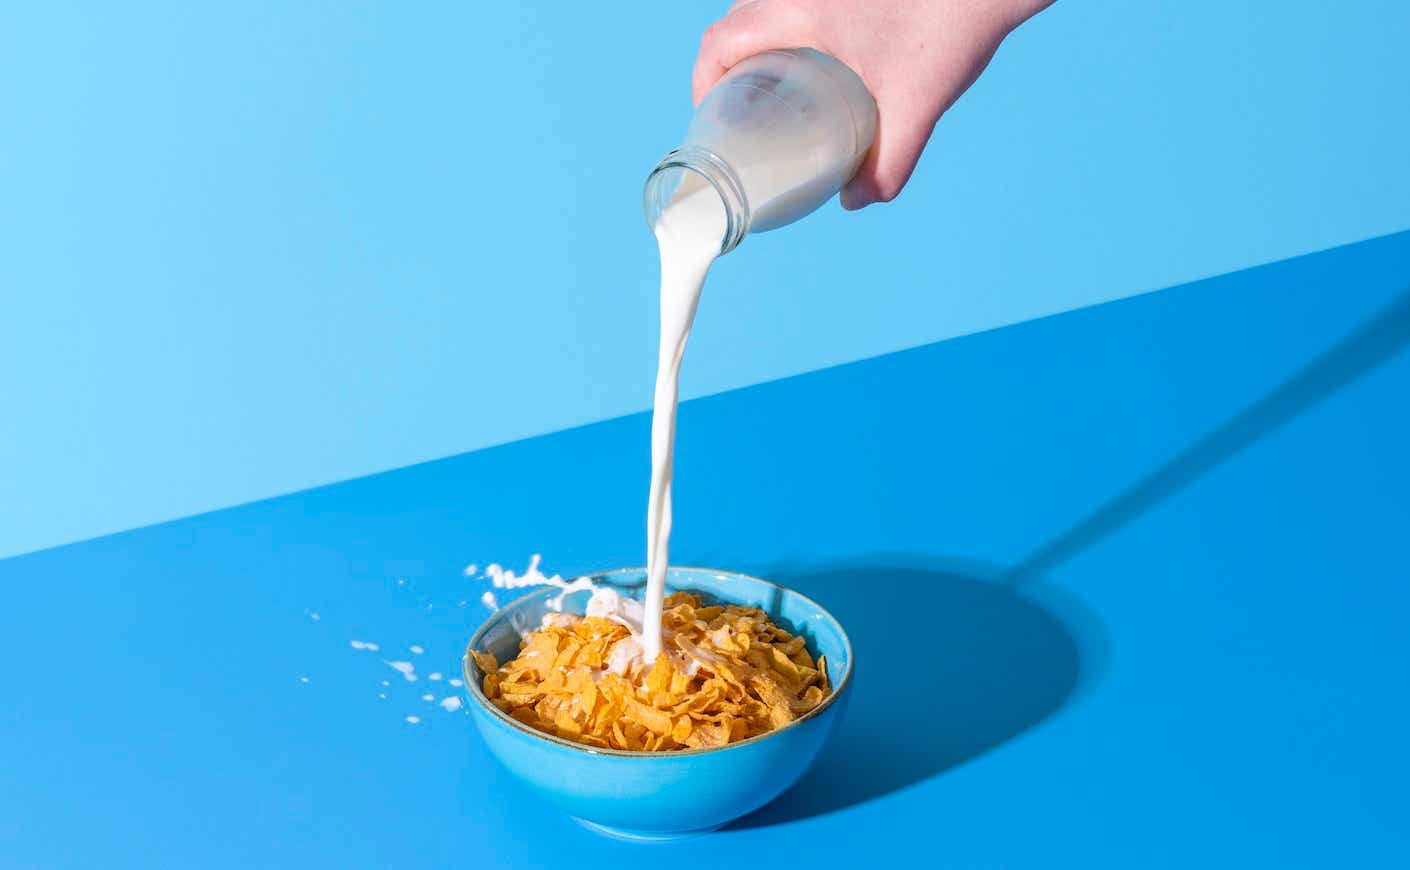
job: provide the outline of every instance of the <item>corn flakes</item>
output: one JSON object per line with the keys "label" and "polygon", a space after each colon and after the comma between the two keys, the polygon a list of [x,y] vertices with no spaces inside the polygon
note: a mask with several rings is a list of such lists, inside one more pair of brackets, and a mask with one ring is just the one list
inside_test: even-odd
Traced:
{"label": "corn flakes", "polygon": [[824,656],[814,662],[803,641],[771,622],[761,609],[736,605],[704,606],[699,596],[679,591],[665,598],[663,618],[663,652],[649,665],[627,654],[638,641],[621,623],[597,617],[555,618],[525,637],[517,656],[501,666],[492,654],[472,650],[487,699],[514,719],[538,730],[587,745],[624,750],[664,751],[722,746],[781,728],[818,706],[830,692]]}

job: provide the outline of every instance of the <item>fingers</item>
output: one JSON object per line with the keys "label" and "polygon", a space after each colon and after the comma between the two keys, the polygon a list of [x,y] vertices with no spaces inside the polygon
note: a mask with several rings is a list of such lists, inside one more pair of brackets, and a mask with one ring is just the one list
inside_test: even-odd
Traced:
{"label": "fingers", "polygon": [[738,4],[724,17],[707,29],[702,39],[692,77],[692,100],[697,106],[708,91],[734,65],[747,58],[769,49],[804,47],[822,48],[815,43],[808,17],[791,3],[777,0],[750,0]]}
{"label": "fingers", "polygon": [[[808,14],[807,7],[785,0],[747,0],[735,4],[729,13],[709,27],[703,36],[692,76],[692,98],[696,106],[731,67],[748,58],[769,49],[807,47],[830,51],[817,32],[821,25]],[[919,106],[914,111],[900,100],[889,106],[877,96],[882,107],[876,142],[851,182],[842,190],[842,206],[851,210],[895,198],[911,174],[933,126],[935,117]]]}
{"label": "fingers", "polygon": [[924,66],[903,68],[904,76],[883,77],[874,87],[873,94],[878,104],[878,129],[873,147],[855,176],[843,189],[840,202],[847,210],[856,210],[871,204],[893,200],[909,180],[940,118],[973,83],[992,57],[1005,31],[1001,30],[986,36],[972,35],[955,38],[955,31],[947,34],[954,41],[937,43],[938,66],[927,70]]}
{"label": "fingers", "polygon": [[742,0],[704,33],[692,77],[693,99],[696,105],[732,67],[749,57],[771,49],[805,47],[832,54],[862,76],[876,100],[879,114],[876,140],[854,178],[842,189],[841,202],[849,211],[894,199],[909,179],[939,117],[959,98],[984,68],[999,43],[1018,21],[1047,5],[1052,0],[1021,0],[1023,16],[1013,20],[982,3],[924,4],[924,9],[903,3],[847,3],[818,0]]}
{"label": "fingers", "polygon": [[891,201],[897,196],[909,179],[932,133],[937,118],[929,112],[909,110],[904,106],[889,106],[883,103],[879,106],[879,120],[875,143],[853,178],[843,189],[840,198],[843,209],[856,210],[874,203]]}

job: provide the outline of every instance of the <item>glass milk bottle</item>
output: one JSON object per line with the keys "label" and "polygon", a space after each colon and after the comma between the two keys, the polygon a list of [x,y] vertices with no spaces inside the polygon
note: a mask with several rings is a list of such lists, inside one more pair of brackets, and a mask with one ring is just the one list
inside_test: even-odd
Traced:
{"label": "glass milk bottle", "polygon": [[771,230],[802,218],[835,195],[851,179],[873,142],[877,121],[876,105],[861,79],[838,59],[811,49],[770,50],[735,65],[712,89],[698,107],[681,145],[661,159],[647,180],[643,199],[647,221],[653,228],[667,205],[708,185],[714,188],[726,206],[727,224],[719,253],[731,251],[749,233]]}

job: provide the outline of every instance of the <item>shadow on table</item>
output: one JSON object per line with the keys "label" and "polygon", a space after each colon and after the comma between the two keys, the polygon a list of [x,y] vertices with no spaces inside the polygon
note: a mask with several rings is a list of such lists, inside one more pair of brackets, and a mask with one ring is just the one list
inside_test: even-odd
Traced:
{"label": "shadow on table", "polygon": [[1410,290],[1406,291],[1269,392],[1175,455],[1062,534],[1037,549],[1003,578],[1010,585],[1021,585],[1051,569],[1102,540],[1250,446],[1355,381],[1410,346]]}
{"label": "shadow on table", "polygon": [[[857,659],[851,699],[841,725],[812,770],[782,797],[732,825],[736,828],[764,827],[826,813],[882,796],[953,768],[1026,731],[1061,707],[1091,668],[1099,634],[1090,618],[1078,615],[1074,604],[1041,603],[1001,583],[980,579],[993,573],[916,566],[916,559],[879,557],[851,566],[835,566],[809,571],[776,570],[770,573],[844,617]],[[924,627],[898,616],[913,607],[926,612]]]}
{"label": "shadow on table", "polygon": [[[1410,346],[1410,292],[1405,292],[1259,399],[1177,453],[1071,527],[1035,549],[1023,562],[1002,571],[928,564],[916,557],[880,558],[813,571],[780,569],[766,573],[817,599],[846,622],[858,659],[854,693],[840,729],[812,770],[781,798],[733,824],[738,828],[767,826],[834,811],[907,787],[967,761],[1025,732],[1061,707],[1084,680],[1099,672],[1104,660],[1104,634],[1099,623],[1054,588],[1038,582],[1048,572],[1111,535],[1229,459]],[[911,604],[927,612],[924,632],[906,631],[915,624],[898,616]]]}

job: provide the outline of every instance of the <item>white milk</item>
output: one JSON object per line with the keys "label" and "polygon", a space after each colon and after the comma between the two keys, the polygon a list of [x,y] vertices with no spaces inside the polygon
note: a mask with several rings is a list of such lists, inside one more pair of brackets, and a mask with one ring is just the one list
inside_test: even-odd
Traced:
{"label": "white milk", "polygon": [[[587,612],[623,623],[633,634],[612,649],[613,671],[643,673],[662,651],[662,608],[672,522],[671,492],[679,371],[702,288],[710,266],[719,255],[737,245],[746,233],[770,230],[800,219],[837,193],[856,170],[873,143],[877,119],[876,106],[859,76],[836,59],[809,48],[768,51],[738,63],[715,85],[697,109],[681,145],[662,158],[647,180],[642,205],[658,241],[661,265],[659,353],[651,432],[652,470],[647,513],[647,589],[643,604],[594,587],[589,577],[569,581],[541,574],[537,555],[522,577],[493,564],[485,572],[498,590],[551,584],[561,591],[547,602],[550,611],[560,611],[566,594],[583,589],[595,589]],[[489,591],[482,598],[487,607],[497,608],[498,599]],[[558,624],[557,614],[545,617],[545,624]],[[695,663],[684,659],[682,666],[692,673]],[[476,575],[472,564],[464,574]],[[674,660],[680,651],[667,651]]]}
{"label": "white milk", "polygon": [[652,469],[647,516],[647,582],[642,631],[642,653],[646,663],[653,663],[661,649],[661,626],[665,579],[669,558],[669,539],[672,525],[671,488],[680,367],[705,278],[720,249],[727,222],[725,206],[714,189],[704,185],[675,201],[665,209],[654,228],[659,247],[661,267],[660,306],[660,341],[651,430]]}

